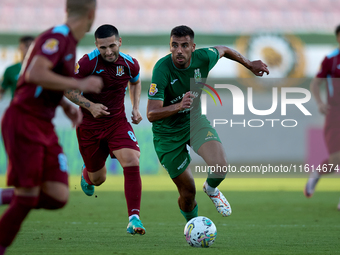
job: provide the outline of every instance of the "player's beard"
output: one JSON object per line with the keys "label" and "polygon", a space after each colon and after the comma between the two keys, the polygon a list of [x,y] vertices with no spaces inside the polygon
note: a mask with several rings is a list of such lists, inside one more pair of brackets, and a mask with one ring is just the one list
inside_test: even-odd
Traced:
{"label": "player's beard", "polygon": [[188,62],[191,59],[189,58],[184,57],[186,56],[180,55],[176,55],[174,61],[178,66],[185,67]]}
{"label": "player's beard", "polygon": [[120,53],[115,53],[113,54],[111,55],[113,56],[105,56],[105,60],[108,62],[112,63],[116,61],[118,58],[118,54]]}

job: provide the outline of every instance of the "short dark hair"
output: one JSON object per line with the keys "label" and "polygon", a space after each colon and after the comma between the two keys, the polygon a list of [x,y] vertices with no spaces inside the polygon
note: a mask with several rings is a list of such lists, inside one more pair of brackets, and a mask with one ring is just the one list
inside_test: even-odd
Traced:
{"label": "short dark hair", "polygon": [[340,25],[338,25],[335,30],[335,34],[337,37],[340,32]]}
{"label": "short dark hair", "polygon": [[119,34],[118,30],[115,26],[107,24],[106,24],[97,28],[97,29],[94,34],[95,38],[95,39],[106,38],[113,36],[115,36],[117,40],[119,38]]}
{"label": "short dark hair", "polygon": [[170,36],[170,37],[174,36],[178,37],[182,37],[189,36],[192,41],[194,38],[194,32],[190,27],[183,25],[180,26],[178,26],[172,29]]}
{"label": "short dark hair", "polygon": [[25,45],[32,43],[35,39],[34,37],[29,35],[25,35],[25,36],[20,37],[19,42],[22,43],[27,44]]}
{"label": "short dark hair", "polygon": [[96,0],[67,0],[66,3],[66,10],[69,16],[83,16],[87,14],[87,12],[93,8],[93,4],[95,7],[96,3]]}

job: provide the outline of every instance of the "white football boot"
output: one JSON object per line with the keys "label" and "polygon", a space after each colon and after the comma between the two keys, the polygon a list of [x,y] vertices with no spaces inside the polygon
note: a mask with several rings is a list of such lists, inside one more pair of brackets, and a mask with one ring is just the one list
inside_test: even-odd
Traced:
{"label": "white football boot", "polygon": [[225,217],[230,216],[232,212],[231,208],[229,203],[222,193],[220,192],[218,188],[215,188],[215,192],[212,194],[210,194],[207,190],[206,184],[207,185],[209,185],[205,182],[203,186],[203,190],[209,197],[211,199],[217,210],[217,211]]}
{"label": "white football boot", "polygon": [[313,194],[315,190],[316,185],[318,182],[321,176],[317,171],[313,171],[310,175],[307,183],[304,190],[304,195],[308,198],[312,197]]}

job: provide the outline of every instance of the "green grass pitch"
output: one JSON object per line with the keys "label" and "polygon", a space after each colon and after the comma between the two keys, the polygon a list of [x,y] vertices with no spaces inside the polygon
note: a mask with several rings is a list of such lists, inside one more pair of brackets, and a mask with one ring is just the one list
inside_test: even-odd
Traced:
{"label": "green grass pitch", "polygon": [[[217,213],[212,203],[202,191],[203,177],[196,180],[199,215],[210,217],[217,227],[217,237],[215,243],[208,249],[192,248],[187,244],[183,235],[183,229],[186,222],[180,213],[177,204],[178,195],[175,186],[166,175],[157,176],[142,176],[143,188],[141,218],[147,231],[145,236],[131,236],[126,233],[127,217],[122,176],[110,176],[102,186],[96,189],[95,196],[87,197],[80,190],[79,177],[70,177],[70,197],[68,205],[63,209],[54,212],[43,210],[32,211],[24,223],[18,236],[6,255],[23,254],[70,254],[74,255],[129,254],[267,254],[340,254],[340,211],[335,210],[340,196],[339,178],[326,178],[321,180],[312,199],[306,199],[302,192],[306,179],[278,179],[241,179],[230,178],[221,184],[221,189],[231,204],[234,213],[225,219]],[[5,178],[0,177],[0,185],[4,188]],[[0,206],[1,214],[7,206]]]}

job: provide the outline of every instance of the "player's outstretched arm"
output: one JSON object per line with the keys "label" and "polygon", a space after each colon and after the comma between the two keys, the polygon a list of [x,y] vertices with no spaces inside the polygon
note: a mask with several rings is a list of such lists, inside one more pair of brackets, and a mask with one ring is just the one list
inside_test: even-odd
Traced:
{"label": "player's outstretched arm", "polygon": [[108,108],[102,104],[94,103],[89,100],[83,96],[79,90],[66,90],[64,94],[69,100],[81,107],[90,111],[94,118],[98,118],[102,116],[109,115],[110,113],[106,111]]}
{"label": "player's outstretched arm", "polygon": [[58,90],[77,89],[81,91],[99,93],[103,86],[103,82],[100,77],[90,76],[86,78],[82,79],[75,79],[61,75],[57,74],[52,71],[53,67],[53,63],[45,57],[40,55],[36,55],[32,60],[30,64],[27,69],[25,76],[25,81],[31,83],[38,84],[42,87],[46,89],[54,90]]}
{"label": "player's outstretched arm", "polygon": [[319,78],[314,78],[311,83],[310,85],[310,89],[315,99],[318,106],[319,111],[323,114],[327,114],[330,108],[330,106],[324,103],[321,98],[320,91],[320,86],[322,85],[323,81],[323,79]]}
{"label": "player's outstretched arm", "polygon": [[152,122],[163,119],[170,116],[175,114],[185,109],[189,109],[190,108],[193,101],[194,95],[189,92],[187,92],[183,97],[182,101],[178,103],[163,107],[163,101],[161,100],[148,100],[147,109],[147,117],[150,122]]}
{"label": "player's outstretched arm", "polygon": [[232,49],[225,46],[214,46],[214,48],[215,48],[219,51],[220,57],[225,57],[232,60],[237,62],[243,65],[257,76],[261,76],[265,73],[269,74],[269,71],[266,64],[261,61],[262,60],[251,61],[246,58],[241,54],[235,50]]}
{"label": "player's outstretched arm", "polygon": [[139,78],[138,81],[131,83],[133,82],[129,82],[129,93],[131,102],[133,107],[132,110],[132,115],[131,119],[133,124],[139,124],[142,119],[142,117],[139,110],[140,97],[141,93],[141,81]]}

